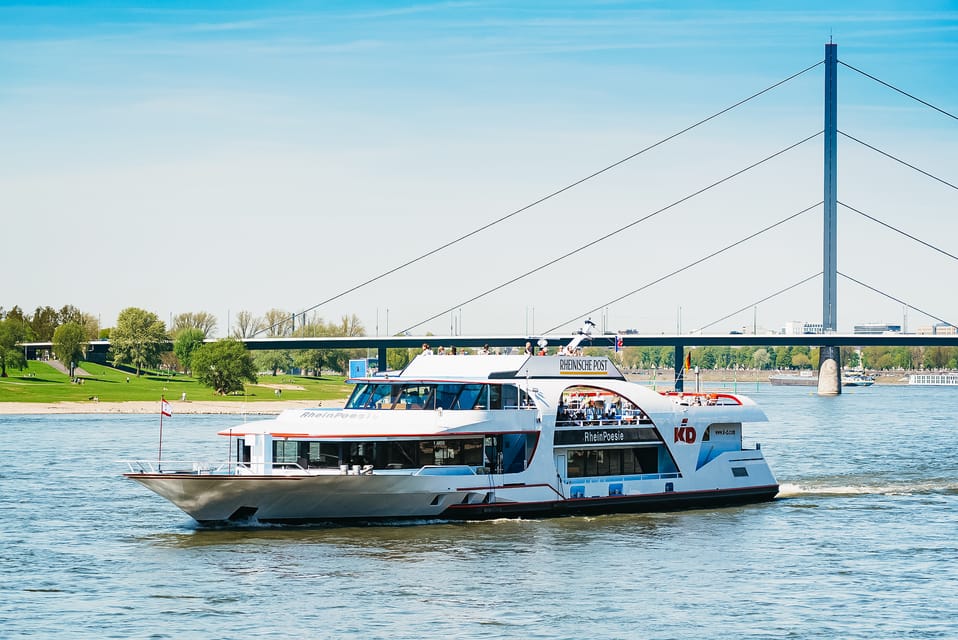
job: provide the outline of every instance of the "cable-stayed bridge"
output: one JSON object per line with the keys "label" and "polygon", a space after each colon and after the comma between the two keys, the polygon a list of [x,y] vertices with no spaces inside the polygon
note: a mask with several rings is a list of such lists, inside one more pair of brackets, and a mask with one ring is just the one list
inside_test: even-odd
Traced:
{"label": "cable-stayed bridge", "polygon": [[[958,257],[928,240],[917,237],[838,197],[838,145],[839,137],[950,189],[958,190],[957,185],[912,161],[908,161],[838,127],[838,71],[840,66],[941,116],[958,120],[956,115],[839,59],[837,44],[825,44],[825,58],[639,150],[462,235],[444,241],[425,252],[332,295],[283,321],[269,326],[244,339],[249,348],[332,348],[332,345],[377,348],[383,362],[386,348],[417,347],[424,339],[437,344],[454,344],[462,346],[521,346],[528,340],[546,339],[552,347],[571,338],[573,330],[586,318],[738,248],[797,218],[822,213],[823,230],[822,269],[783,286],[686,334],[621,336],[621,346],[654,345],[676,347],[675,363],[682,363],[682,352],[687,346],[726,345],[812,345],[821,347],[820,370],[821,394],[840,393],[840,346],[897,345],[958,345],[953,336],[903,335],[879,336],[846,335],[837,334],[838,278],[949,326],[955,325],[940,314],[913,305],[905,295],[891,293],[838,270],[837,220],[840,211],[853,214],[950,259],[958,261]],[[531,268],[515,273],[500,283],[472,293],[403,328],[396,337],[338,339],[295,337],[297,320],[301,328],[307,324],[307,314],[425,260],[468,239],[510,222],[533,208],[569,192],[728,113],[820,67],[824,68],[824,127],[767,156],[734,171],[628,223],[602,233]],[[509,336],[414,336],[425,324],[461,310],[465,306],[480,303],[495,292],[517,285],[534,274],[542,273],[655,217],[664,216],[682,204],[820,138],[823,146],[823,188],[821,199],[735,241],[675,267],[671,271],[590,308],[571,310],[568,318],[535,335]],[[822,283],[822,335],[705,335],[705,331],[722,321],[820,278]],[[613,342],[608,336],[595,336],[592,343]],[[676,367],[676,384],[681,389],[682,370]],[[262,338],[269,334],[280,334],[271,338]]]}

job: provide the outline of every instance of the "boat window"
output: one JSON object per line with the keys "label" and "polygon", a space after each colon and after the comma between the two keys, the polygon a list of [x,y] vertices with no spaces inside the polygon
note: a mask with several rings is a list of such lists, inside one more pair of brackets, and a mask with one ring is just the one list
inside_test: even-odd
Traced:
{"label": "boat window", "polygon": [[564,390],[560,398],[556,416],[556,426],[625,425],[652,424],[651,420],[645,412],[626,398],[610,390],[596,387],[574,386]]}
{"label": "boat window", "polygon": [[340,447],[339,443],[316,442],[308,442],[308,468],[334,468],[340,466]]}
{"label": "boat window", "polygon": [[[535,404],[530,395],[526,393],[526,391],[522,389],[518,389],[519,396],[517,406],[519,408],[535,408]],[[515,408],[510,405],[506,408]]]}
{"label": "boat window", "polygon": [[244,438],[236,438],[236,461],[239,463],[245,463],[251,461],[251,446],[247,445]]}
{"label": "boat window", "polygon": [[633,447],[623,448],[571,450],[567,451],[567,477],[585,477],[619,475],[656,474],[665,471],[660,469],[659,462],[660,458],[658,447]]}
{"label": "boat window", "polygon": [[535,406],[531,397],[523,390],[514,385],[505,384],[455,383],[362,383],[357,385],[346,404],[346,409],[426,409],[430,410],[440,408],[446,410],[514,410],[518,408],[531,408]]}
{"label": "boat window", "polygon": [[436,388],[436,407],[446,410],[452,409],[458,395],[461,389],[462,385],[456,384],[439,384]]}
{"label": "boat window", "polygon": [[296,441],[282,440],[273,440],[272,444],[273,454],[273,459],[274,463],[296,463],[299,457],[300,444],[309,444]]}
{"label": "boat window", "polygon": [[[398,393],[392,408],[401,409],[433,409],[435,404],[433,389],[433,385],[421,384],[416,383],[403,385],[399,388]],[[385,406],[382,408],[390,408]]]}
{"label": "boat window", "polygon": [[478,384],[468,384],[462,386],[459,394],[452,408],[462,410],[468,410],[476,408],[485,408],[485,401],[483,398],[482,407],[476,407],[477,403],[481,395],[484,395],[485,386]]}
{"label": "boat window", "polygon": [[490,472],[498,474],[507,473],[518,473],[524,471],[528,466],[535,451],[539,433],[506,433],[497,435],[487,435],[485,438],[483,454],[483,464]]}
{"label": "boat window", "polygon": [[494,410],[509,409],[515,409],[519,407],[519,389],[514,385],[493,384],[489,385],[490,389],[490,401],[489,408]]}
{"label": "boat window", "polygon": [[392,394],[394,385],[386,384],[362,384],[357,386],[347,403],[345,408],[356,409],[389,408],[393,405]]}
{"label": "boat window", "polygon": [[422,466],[429,465],[461,465],[482,466],[482,439],[470,439],[468,440],[446,440],[424,441],[420,443],[420,462]]}
{"label": "boat window", "polygon": [[364,384],[357,384],[345,405],[346,408],[364,408],[367,406],[373,385],[362,383]]}

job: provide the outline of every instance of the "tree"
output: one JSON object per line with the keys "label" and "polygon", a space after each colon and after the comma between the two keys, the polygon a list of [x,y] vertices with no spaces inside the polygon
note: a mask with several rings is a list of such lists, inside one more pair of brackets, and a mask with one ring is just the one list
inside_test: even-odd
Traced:
{"label": "tree", "polygon": [[789,368],[792,366],[791,355],[791,347],[787,346],[780,346],[775,349],[776,358],[775,358],[776,366],[783,369]]}
{"label": "tree", "polygon": [[53,334],[53,350],[57,359],[68,366],[70,378],[74,376],[77,363],[85,357],[86,345],[86,335],[83,328],[80,324],[71,321],[57,327]]}
{"label": "tree", "polygon": [[233,336],[239,338],[248,338],[252,337],[266,326],[261,318],[256,317],[249,311],[244,310],[237,313],[233,331]]}
{"label": "tree", "polygon": [[234,338],[225,338],[216,342],[204,344],[196,349],[191,355],[194,375],[203,384],[210,387],[219,394],[224,395],[245,389],[243,382],[256,383],[257,379],[253,358],[243,344]]}
{"label": "tree", "polygon": [[293,331],[293,325],[292,314],[283,310],[274,308],[266,312],[263,322],[267,337],[282,337],[290,335]]}
{"label": "tree", "polygon": [[182,330],[175,338],[173,346],[173,352],[176,356],[184,370],[188,372],[192,371],[191,358],[196,349],[203,345],[203,342],[206,337],[202,329],[196,328],[187,328]]}
{"label": "tree", "polygon": [[271,371],[273,376],[276,376],[279,370],[288,370],[293,364],[293,359],[291,353],[286,350],[265,350],[259,352],[255,359],[257,370],[263,371],[267,370]]}
{"label": "tree", "polygon": [[98,338],[100,330],[99,327],[99,321],[97,317],[87,313],[82,313],[81,315],[79,324],[83,327],[87,340],[94,340]]}
{"label": "tree", "polygon": [[204,311],[198,312],[186,312],[174,316],[170,333],[176,338],[182,332],[188,329],[197,329],[203,332],[203,338],[209,338],[217,325],[217,321],[214,315]]}
{"label": "tree", "polygon": [[9,311],[7,311],[4,317],[7,319],[15,320],[21,323],[25,323],[28,319],[23,312],[23,311],[18,305],[14,305]]}
{"label": "tree", "polygon": [[764,348],[758,348],[752,355],[752,362],[757,369],[764,369],[769,365],[770,359],[768,350]]}
{"label": "tree", "polygon": [[74,306],[69,304],[63,306],[56,314],[58,326],[71,322],[81,325],[83,324],[82,312]]}
{"label": "tree", "polygon": [[777,351],[773,348],[766,348],[769,358],[769,368],[777,368]]}
{"label": "tree", "polygon": [[703,369],[715,369],[718,362],[718,358],[715,349],[708,347],[702,349],[701,355],[699,358],[698,366]]}
{"label": "tree", "polygon": [[397,348],[395,349],[387,349],[387,361],[384,368],[382,363],[380,363],[380,370],[398,370],[402,369],[414,358],[417,351],[413,349],[407,349]]}
{"label": "tree", "polygon": [[791,362],[792,366],[800,369],[804,369],[811,368],[811,360],[807,354],[799,352],[792,354],[791,358]]}
{"label": "tree", "polygon": [[303,370],[304,374],[309,371],[313,371],[316,376],[322,376],[322,370],[326,363],[326,354],[325,350],[311,349],[309,350],[302,350],[298,352],[295,358],[295,364]]}
{"label": "tree", "polygon": [[30,320],[30,324],[35,340],[43,342],[51,341],[53,336],[54,331],[59,324],[58,315],[57,311],[53,307],[48,306],[37,308]]}
{"label": "tree", "polygon": [[143,368],[157,365],[160,361],[159,354],[163,346],[169,341],[164,325],[154,313],[135,307],[129,307],[120,312],[116,327],[111,330],[110,341],[114,364],[127,364],[135,367],[137,377]]}
{"label": "tree", "polygon": [[861,364],[857,347],[850,347],[842,346],[840,349],[841,362],[843,366],[851,368],[858,368]]}
{"label": "tree", "polygon": [[659,348],[659,362],[657,366],[660,366],[664,368],[673,368],[675,364],[675,355],[674,348],[670,346],[664,346]]}
{"label": "tree", "polygon": [[8,377],[7,368],[15,368],[22,371],[27,365],[25,355],[22,348],[17,343],[30,340],[32,336],[28,325],[17,317],[8,312],[7,317],[0,321],[0,377]]}

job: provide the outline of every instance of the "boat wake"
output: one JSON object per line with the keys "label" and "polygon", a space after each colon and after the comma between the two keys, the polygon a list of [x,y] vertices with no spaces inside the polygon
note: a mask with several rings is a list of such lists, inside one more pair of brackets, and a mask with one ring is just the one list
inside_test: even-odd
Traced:
{"label": "boat wake", "polygon": [[914,484],[905,483],[895,484],[866,485],[844,484],[840,485],[781,483],[778,498],[786,498],[820,496],[844,496],[867,495],[905,496],[920,495],[958,495],[958,483],[953,481],[937,482],[928,481]]}

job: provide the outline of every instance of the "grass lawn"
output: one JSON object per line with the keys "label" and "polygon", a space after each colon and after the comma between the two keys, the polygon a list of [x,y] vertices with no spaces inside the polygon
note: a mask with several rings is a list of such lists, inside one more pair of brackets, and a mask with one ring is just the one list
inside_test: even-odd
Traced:
{"label": "grass lawn", "polygon": [[[184,392],[188,400],[228,400],[245,401],[286,399],[297,400],[325,400],[346,398],[352,389],[343,376],[328,376],[321,378],[297,376],[261,376],[257,385],[247,384],[245,394],[220,396],[191,377],[179,374],[174,376],[152,372],[143,373],[140,377],[107,366],[86,362],[81,363],[81,368],[88,372],[89,376],[82,376],[82,384],[72,383],[69,377],[43,362],[29,360],[27,370],[21,371],[8,369],[8,378],[0,378],[0,401],[34,402],[87,401],[97,397],[100,402],[145,401],[158,400],[163,394],[170,400],[180,400]],[[277,396],[275,386],[282,386],[281,395]]]}

